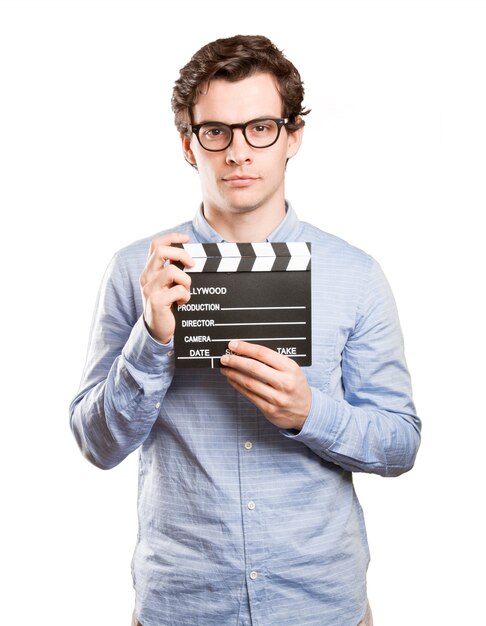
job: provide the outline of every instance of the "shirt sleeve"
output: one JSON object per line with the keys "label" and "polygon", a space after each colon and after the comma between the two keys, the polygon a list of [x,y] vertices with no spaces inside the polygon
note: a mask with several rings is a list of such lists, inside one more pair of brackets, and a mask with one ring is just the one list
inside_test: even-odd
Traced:
{"label": "shirt sleeve", "polygon": [[142,316],[137,316],[134,293],[135,287],[121,258],[117,254],[107,269],[99,293],[92,324],[87,359],[79,391],[70,406],[70,423],[77,442],[86,458],[100,468],[107,469],[114,467],[144,442],[158,416],[161,403],[172,380],[174,370],[173,343],[163,345],[155,341],[148,332]]}
{"label": "shirt sleeve", "polygon": [[312,403],[310,412],[302,430],[296,434],[287,431],[282,434],[300,440],[322,458],[338,465],[346,470],[376,473],[385,476],[396,476],[409,470],[413,466],[420,442],[421,423],[416,413],[412,397],[410,378],[404,357],[403,340],[394,299],[386,279],[377,263],[373,261],[368,281],[364,285],[357,313],[355,327],[349,335],[342,353],[342,383],[344,395],[343,399],[336,399],[316,388],[312,388]]}

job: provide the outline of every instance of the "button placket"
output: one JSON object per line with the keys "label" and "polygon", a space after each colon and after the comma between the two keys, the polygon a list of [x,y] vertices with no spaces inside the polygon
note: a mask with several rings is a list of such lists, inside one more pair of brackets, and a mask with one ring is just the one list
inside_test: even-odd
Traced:
{"label": "button placket", "polygon": [[256,620],[260,624],[258,616],[262,609],[265,593],[264,577],[261,573],[265,557],[263,538],[262,520],[258,512],[260,485],[261,476],[259,470],[261,460],[258,453],[257,438],[261,428],[260,424],[261,414],[243,398],[239,401],[239,459],[241,507],[243,515],[243,537],[245,554],[248,600]]}

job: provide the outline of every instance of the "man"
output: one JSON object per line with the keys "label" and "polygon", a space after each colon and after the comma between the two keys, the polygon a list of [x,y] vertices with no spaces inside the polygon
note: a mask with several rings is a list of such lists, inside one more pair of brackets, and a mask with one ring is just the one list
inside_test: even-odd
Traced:
{"label": "man", "polygon": [[[372,623],[366,592],[368,550],[363,515],[351,482],[353,470],[395,476],[412,468],[420,439],[420,422],[415,413],[393,298],[377,263],[366,254],[298,219],[283,193],[287,161],[297,154],[303,135],[303,86],[297,70],[266,37],[240,36],[209,43],[181,70],[172,101],[185,159],[197,169],[201,183],[203,204],[193,221],[127,247],[115,256],[102,283],[81,390],[71,405],[71,426],[84,455],[97,466],[110,469],[139,448],[139,532],[133,563],[137,624],[150,625],[354,626]],[[310,241],[312,245],[312,366],[303,369],[288,357],[251,342],[232,341],[219,369],[174,369],[174,305],[190,301],[191,276],[177,265],[188,268],[194,263],[185,249],[171,245],[187,242],[264,242]]]}

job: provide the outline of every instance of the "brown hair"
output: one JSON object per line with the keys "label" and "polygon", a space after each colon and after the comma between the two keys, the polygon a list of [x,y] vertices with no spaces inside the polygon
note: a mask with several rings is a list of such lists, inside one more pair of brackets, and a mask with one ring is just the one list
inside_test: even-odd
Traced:
{"label": "brown hair", "polygon": [[276,78],[283,105],[283,116],[289,118],[288,131],[294,131],[306,124],[301,117],[310,111],[303,108],[304,87],[299,73],[295,67],[269,39],[263,36],[238,35],[233,37],[217,40],[202,47],[180,71],[180,75],[174,86],[171,105],[175,115],[175,125],[180,133],[190,133],[190,126],[192,119],[192,110],[203,85],[214,79],[222,79],[233,82],[246,78],[258,72],[268,72]]}

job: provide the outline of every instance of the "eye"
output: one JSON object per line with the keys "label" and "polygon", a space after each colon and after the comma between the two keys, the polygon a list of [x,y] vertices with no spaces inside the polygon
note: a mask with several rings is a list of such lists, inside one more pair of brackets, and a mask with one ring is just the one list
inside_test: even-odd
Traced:
{"label": "eye", "polygon": [[228,132],[227,128],[224,126],[210,125],[212,126],[202,126],[203,136],[209,140],[214,139],[219,139],[227,136]]}
{"label": "eye", "polygon": [[253,124],[250,128],[250,132],[253,133],[258,134],[267,133],[272,130],[272,124],[268,122],[258,122],[257,124]]}

